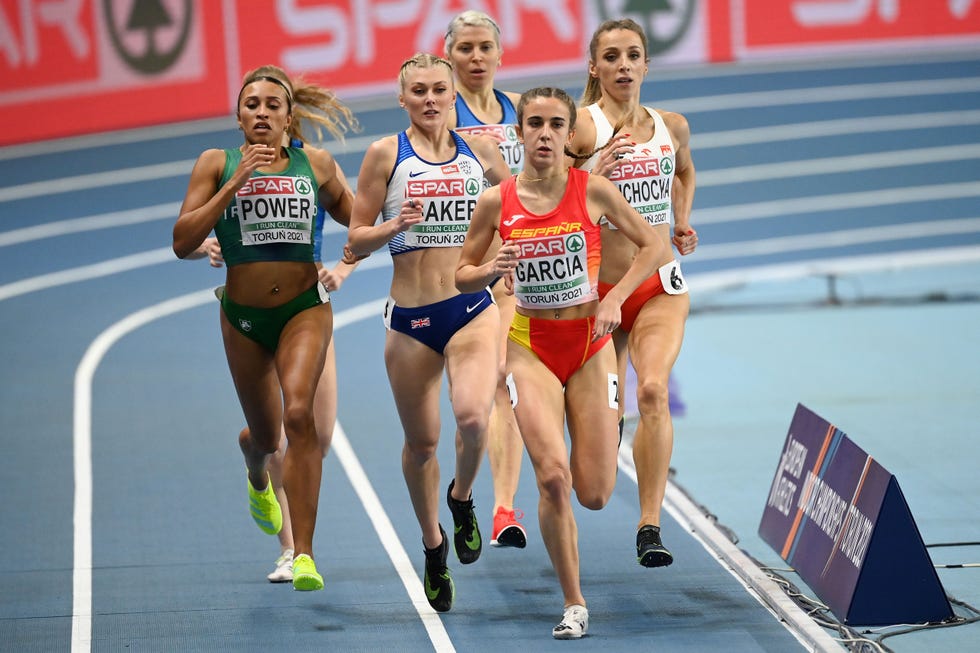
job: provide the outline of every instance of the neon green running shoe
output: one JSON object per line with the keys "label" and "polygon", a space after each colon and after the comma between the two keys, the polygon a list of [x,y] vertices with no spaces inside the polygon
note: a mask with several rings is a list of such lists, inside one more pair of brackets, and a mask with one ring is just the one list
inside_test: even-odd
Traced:
{"label": "neon green running shoe", "polygon": [[474,562],[480,557],[482,549],[482,541],[473,504],[472,495],[467,501],[460,501],[453,498],[451,493],[455,485],[455,479],[452,480],[447,490],[447,502],[452,514],[454,525],[454,547],[458,558],[462,564],[470,564]]}
{"label": "neon green running shoe", "polygon": [[274,492],[270,478],[267,472],[267,481],[266,488],[258,492],[247,478],[248,488],[249,506],[252,517],[261,530],[266,533],[272,535],[278,534],[282,527],[282,512]]}
{"label": "neon green running shoe", "polygon": [[424,590],[428,601],[431,607],[438,612],[448,612],[453,605],[455,589],[451,574],[447,565],[448,545],[447,536],[440,523],[440,531],[442,538],[442,543],[434,549],[430,549],[423,547],[425,556],[424,575]]}
{"label": "neon green running shoe", "polygon": [[311,591],[322,590],[324,586],[322,576],[318,573],[313,559],[308,554],[300,554],[294,558],[292,570],[293,572],[293,584],[294,590],[305,591]]}

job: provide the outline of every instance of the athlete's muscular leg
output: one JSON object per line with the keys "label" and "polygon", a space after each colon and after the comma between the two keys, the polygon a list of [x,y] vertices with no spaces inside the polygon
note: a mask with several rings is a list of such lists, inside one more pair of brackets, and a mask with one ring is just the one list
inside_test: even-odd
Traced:
{"label": "athlete's muscular leg", "polygon": [[486,437],[496,384],[496,366],[499,359],[497,347],[488,345],[496,342],[496,336],[499,332],[499,321],[496,306],[492,304],[464,327],[452,336],[444,351],[452,406],[457,423],[455,484],[453,490],[453,499],[468,501],[486,446]]}
{"label": "athlete's muscular leg", "polygon": [[614,348],[611,340],[570,377],[565,388],[565,400],[567,420],[572,446],[570,463],[574,488],[580,504],[590,509],[597,510],[605,506],[615,486],[619,435],[617,422],[619,413],[617,397],[618,378]]}
{"label": "athlete's muscular leg", "polygon": [[538,517],[542,537],[562,589],[565,605],[586,604],[581,591],[577,537],[577,528],[571,503],[572,477],[564,434],[564,394],[560,382],[540,361],[533,353],[513,342],[508,342],[508,368],[513,376],[517,397],[515,412],[522,436],[534,469],[539,493]]}
{"label": "athlete's muscular leg", "polygon": [[239,434],[239,444],[244,457],[250,483],[258,490],[264,490],[268,481],[266,472],[269,457],[277,447],[282,410],[279,385],[271,353],[256,342],[243,335],[231,325],[222,311],[220,317],[222,334],[229,368],[247,425]]}
{"label": "athlete's muscular leg", "polygon": [[316,433],[313,409],[316,387],[324,365],[325,355],[332,330],[332,310],[329,304],[322,304],[298,313],[283,327],[276,355],[276,361],[283,397],[283,411],[282,424],[286,434],[287,446],[283,464],[283,481],[288,500],[296,555],[304,553],[312,556],[312,541],[315,527],[322,473],[322,454]]}
{"label": "athlete's muscular leg", "polygon": [[431,549],[439,546],[442,542],[439,525],[440,470],[436,454],[440,435],[440,397],[444,358],[427,346],[400,332],[389,330],[386,337],[385,360],[392,391],[404,433],[402,460],[403,473],[415,513],[421,529],[424,546]]}
{"label": "athlete's muscular leg", "polygon": [[[323,368],[317,386],[314,399],[314,421],[322,457],[326,457],[331,443],[337,412],[337,378],[334,342],[332,336],[327,349]],[[287,445],[285,431],[281,430],[279,448],[270,458],[268,468],[277,499],[282,510],[283,524],[278,536],[281,550],[295,549],[293,539],[288,500],[283,485],[283,467],[285,452]]]}
{"label": "athlete's muscular leg", "polygon": [[668,384],[670,372],[679,353],[690,303],[688,294],[670,296],[664,294],[651,298],[640,311],[629,337],[630,357],[637,375],[637,400],[640,417],[633,443],[633,455],[637,474],[640,510],[640,526],[647,524],[660,525],[660,514],[665,492],[673,443],[673,428],[669,408]]}
{"label": "athlete's muscular leg", "polygon": [[524,449],[523,443],[505,383],[506,373],[507,334],[516,309],[516,299],[504,291],[504,284],[501,280],[493,287],[494,297],[500,313],[500,356],[498,364],[498,376],[487,439],[487,449],[493,482],[494,502],[491,514],[495,514],[498,508],[513,509],[514,498],[517,492]]}

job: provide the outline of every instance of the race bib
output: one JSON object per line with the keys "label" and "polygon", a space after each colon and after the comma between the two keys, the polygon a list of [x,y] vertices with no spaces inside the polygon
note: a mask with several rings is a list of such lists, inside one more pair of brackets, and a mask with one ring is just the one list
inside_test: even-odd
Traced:
{"label": "race bib", "polygon": [[313,183],[306,177],[277,176],[271,175],[251,179],[237,192],[235,200],[242,238],[242,244],[248,246],[276,243],[308,244],[312,242],[312,232],[317,209],[315,189]]}
{"label": "race bib", "polygon": [[572,233],[558,236],[522,241],[517,241],[520,248],[518,267],[515,272],[515,293],[523,306],[531,308],[554,308],[580,304],[595,298],[589,277],[586,242],[583,233]]}
{"label": "race bib", "polygon": [[481,182],[474,177],[431,180],[409,180],[406,186],[406,196],[421,205],[424,221],[412,226],[405,234],[405,245],[409,247],[462,247],[477,199],[483,189]]}
{"label": "race bib", "polygon": [[682,275],[680,265],[677,260],[672,260],[659,268],[659,274],[665,292],[670,295],[680,295],[688,292],[688,288]]}

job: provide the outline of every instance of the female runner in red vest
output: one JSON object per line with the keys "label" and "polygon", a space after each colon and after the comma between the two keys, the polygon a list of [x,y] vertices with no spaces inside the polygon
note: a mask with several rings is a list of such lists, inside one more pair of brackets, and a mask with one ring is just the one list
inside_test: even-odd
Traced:
{"label": "female runner in red vest", "polygon": [[[564,150],[575,127],[575,104],[563,90],[544,87],[524,92],[518,105],[519,132],[525,143],[525,166],[523,172],[486,191],[478,201],[456,271],[456,285],[461,292],[472,292],[501,275],[517,296],[517,309],[509,334],[507,357],[507,382],[516,416],[534,469],[540,496],[538,513],[541,533],[564,594],[564,616],[552,633],[558,639],[580,638],[588,629],[588,613],[580,585],[577,530],[570,497],[573,488],[581,505],[596,510],[604,507],[614,488],[617,466],[619,385],[610,333],[621,323],[621,303],[671,255],[608,179],[567,167]],[[604,215],[638,247],[629,270],[601,302],[598,297],[598,275],[601,253],[599,218]],[[487,257],[497,231],[503,242],[493,257]],[[571,439],[571,452],[566,449],[564,428],[566,418]]]}

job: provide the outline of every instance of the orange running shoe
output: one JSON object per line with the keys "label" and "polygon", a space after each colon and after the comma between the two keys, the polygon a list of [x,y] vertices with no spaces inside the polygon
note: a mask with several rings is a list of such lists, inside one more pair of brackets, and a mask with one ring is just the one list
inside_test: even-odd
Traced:
{"label": "orange running shoe", "polygon": [[524,516],[520,510],[508,510],[500,506],[494,515],[491,545],[497,547],[503,547],[526,548],[526,531],[518,520]]}

